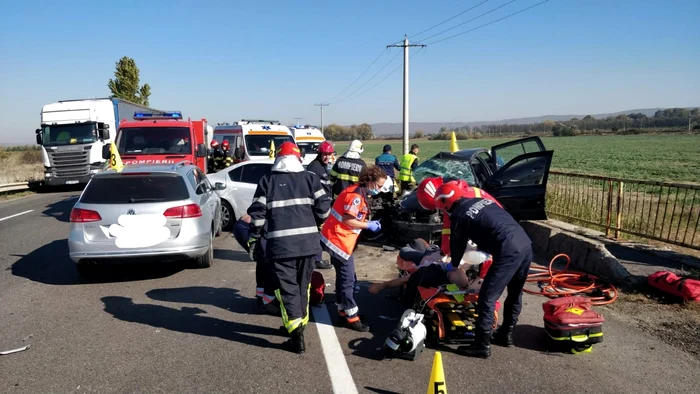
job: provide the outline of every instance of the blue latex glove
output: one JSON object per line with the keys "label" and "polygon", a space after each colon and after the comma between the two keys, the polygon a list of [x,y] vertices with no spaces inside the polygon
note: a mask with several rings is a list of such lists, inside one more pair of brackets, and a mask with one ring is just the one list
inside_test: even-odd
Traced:
{"label": "blue latex glove", "polygon": [[367,228],[368,230],[376,233],[377,232],[381,230],[381,223],[378,221],[370,221]]}

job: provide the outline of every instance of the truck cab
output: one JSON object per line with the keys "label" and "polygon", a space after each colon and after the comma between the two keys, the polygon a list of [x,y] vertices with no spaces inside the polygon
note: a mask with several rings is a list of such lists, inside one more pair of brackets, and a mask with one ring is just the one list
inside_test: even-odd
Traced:
{"label": "truck cab", "polygon": [[234,164],[237,163],[250,160],[266,160],[270,158],[270,149],[276,149],[283,143],[288,141],[295,142],[293,134],[288,127],[275,120],[249,120],[245,119],[230,125],[219,125],[214,128],[214,139],[220,143],[227,139],[234,155]]}
{"label": "truck cab", "polygon": [[[206,173],[207,169],[207,148],[206,144],[208,131],[206,119],[192,121],[191,119],[183,120],[181,111],[145,112],[135,112],[132,121],[122,120],[116,135],[115,144],[124,165],[137,164],[173,164],[183,161],[189,161]],[[102,153],[104,158],[110,158],[109,146],[105,146]]]}
{"label": "truck cab", "polygon": [[116,98],[98,98],[90,99],[64,100],[44,105],[41,112],[41,127],[35,130],[36,141],[41,147],[45,178],[44,184],[48,186],[80,184],[85,184],[104,166],[105,160],[102,155],[103,147],[111,145],[111,134],[119,127],[119,113],[130,113],[151,108]]}

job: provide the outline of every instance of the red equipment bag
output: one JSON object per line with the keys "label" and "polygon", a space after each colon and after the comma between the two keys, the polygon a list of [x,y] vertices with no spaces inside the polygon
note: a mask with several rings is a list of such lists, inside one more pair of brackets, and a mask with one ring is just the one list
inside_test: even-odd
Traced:
{"label": "red equipment bag", "polygon": [[670,271],[658,271],[648,276],[648,281],[649,285],[671,295],[685,299],[685,300],[700,301],[700,280],[691,279],[686,277],[679,276]]}
{"label": "red equipment bag", "polygon": [[309,305],[316,305],[321,304],[323,300],[325,295],[325,282],[323,277],[321,273],[317,271],[313,271],[310,284],[310,292]]}
{"label": "red equipment bag", "polygon": [[605,321],[602,315],[592,310],[591,309],[591,302],[589,298],[578,296],[572,296],[553,299],[543,304],[544,316],[545,322],[556,325],[574,325],[599,324]]}

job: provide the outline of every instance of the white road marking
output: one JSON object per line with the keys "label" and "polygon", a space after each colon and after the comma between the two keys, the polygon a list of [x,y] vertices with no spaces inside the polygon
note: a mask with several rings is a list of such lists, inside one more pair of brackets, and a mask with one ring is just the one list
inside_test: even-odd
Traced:
{"label": "white road marking", "polygon": [[2,218],[0,218],[0,221],[2,221],[15,217],[28,213],[32,212],[34,210],[28,210],[26,211],[12,215]]}
{"label": "white road marking", "polygon": [[348,365],[332,324],[332,320],[324,303],[319,306],[311,307],[312,312],[319,335],[323,353],[328,370],[332,385],[334,394],[357,394],[358,392],[349,369]]}

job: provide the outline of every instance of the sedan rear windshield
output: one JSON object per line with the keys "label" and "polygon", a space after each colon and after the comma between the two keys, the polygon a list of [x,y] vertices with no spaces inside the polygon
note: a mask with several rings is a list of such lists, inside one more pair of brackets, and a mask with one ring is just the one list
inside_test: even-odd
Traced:
{"label": "sedan rear windshield", "polygon": [[125,175],[93,178],[85,190],[80,200],[81,203],[92,204],[121,204],[147,202],[169,202],[189,199],[189,193],[184,179],[177,175],[157,174],[159,175]]}

